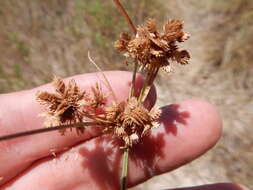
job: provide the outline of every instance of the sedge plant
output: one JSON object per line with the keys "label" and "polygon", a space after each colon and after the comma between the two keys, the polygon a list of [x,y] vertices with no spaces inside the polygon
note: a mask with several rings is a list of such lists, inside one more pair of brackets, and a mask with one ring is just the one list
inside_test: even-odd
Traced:
{"label": "sedge plant", "polygon": [[[149,109],[145,108],[144,102],[151,88],[158,73],[161,69],[167,72],[171,72],[172,63],[175,62],[184,65],[188,64],[190,56],[187,50],[180,49],[177,44],[183,42],[189,38],[189,35],[183,31],[183,22],[180,20],[170,20],[165,23],[162,30],[157,30],[156,19],[148,19],[143,25],[136,27],[121,4],[119,0],[113,0],[116,6],[126,20],[133,35],[125,33],[121,33],[119,39],[115,43],[115,49],[126,57],[128,64],[133,64],[133,73],[130,93],[128,99],[124,101],[118,101],[115,96],[112,88],[111,90],[114,101],[109,105],[106,104],[106,97],[109,95],[104,94],[99,83],[92,87],[90,91],[80,89],[73,79],[67,85],[60,77],[54,77],[53,84],[56,92],[52,93],[44,91],[36,93],[36,100],[45,108],[45,112],[41,114],[45,119],[44,124],[45,128],[8,135],[0,137],[0,141],[6,140],[18,137],[57,130],[63,135],[67,135],[68,130],[75,129],[78,135],[85,133],[86,126],[100,126],[101,130],[101,134],[111,134],[113,138],[122,141],[123,156],[121,174],[121,190],[127,189],[127,182],[129,151],[133,146],[141,141],[143,136],[147,135],[151,130],[159,124],[160,110],[155,108]],[[144,83],[139,93],[135,93],[135,86],[136,76],[138,72],[144,74]],[[105,77],[106,82],[110,89],[110,84]]]}

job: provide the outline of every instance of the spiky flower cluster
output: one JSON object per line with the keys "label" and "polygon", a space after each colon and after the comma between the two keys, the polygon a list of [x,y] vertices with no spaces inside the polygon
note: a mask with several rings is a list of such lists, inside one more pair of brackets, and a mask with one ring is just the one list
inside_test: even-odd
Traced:
{"label": "spiky flower cluster", "polygon": [[154,108],[150,111],[145,108],[142,104],[139,104],[136,97],[132,97],[126,102],[124,101],[116,104],[110,107],[106,110],[107,116],[106,114],[106,119],[112,123],[106,128],[107,131],[111,131],[112,132],[117,136],[121,137],[124,141],[126,146],[131,146],[135,143],[139,142],[139,139],[147,133],[151,128],[156,126],[157,124],[158,126],[158,119],[160,115],[160,110]]}
{"label": "spiky flower cluster", "polygon": [[[55,77],[53,82],[55,87],[56,93],[40,92],[37,93],[37,99],[41,104],[46,106],[47,111],[42,115],[46,117],[45,126],[47,127],[51,127],[64,124],[74,124],[89,120],[98,122],[103,126],[102,130],[106,133],[111,133],[124,141],[125,147],[129,147],[138,142],[140,138],[144,135],[153,127],[157,125],[157,120],[160,114],[160,110],[153,109],[150,111],[145,108],[142,104],[138,103],[137,98],[133,97],[127,100],[107,106],[105,106],[105,97],[103,94],[101,89],[98,84],[91,88],[93,94],[92,96],[85,91],[81,91],[73,79],[72,79],[66,87],[62,79]],[[76,127],[77,134],[84,133],[84,127]],[[61,129],[60,133],[64,135],[66,129]]]}
{"label": "spiky flower cluster", "polygon": [[[149,110],[144,107],[143,103],[149,91],[160,67],[169,69],[171,61],[175,61],[181,64],[188,64],[189,54],[186,50],[180,50],[176,43],[186,41],[190,36],[183,31],[183,22],[178,20],[172,20],[167,22],[164,26],[163,33],[158,33],[156,26],[156,21],[150,18],[145,25],[137,29],[137,33],[135,37],[131,37],[123,32],[120,39],[115,44],[116,48],[126,56],[136,59],[136,67],[145,69],[146,73],[144,84],[137,98],[132,95],[135,93],[130,93],[130,97],[126,101],[118,102],[113,102],[112,105],[106,105],[106,98],[98,84],[91,88],[91,95],[85,91],[80,90],[74,80],[71,80],[66,87],[62,79],[55,77],[54,84],[57,93],[39,92],[37,95],[37,99],[41,104],[46,105],[47,110],[44,115],[46,118],[45,126],[49,127],[64,124],[73,124],[88,121],[95,122],[101,126],[104,133],[110,133],[118,137],[124,141],[124,147],[127,148],[140,141],[141,137],[148,133],[151,129],[157,125],[160,114],[160,110],[155,109]],[[83,127],[76,127],[77,133],[85,132]],[[134,84],[136,73],[134,73],[132,82]],[[63,135],[65,130],[60,131]],[[133,86],[131,91],[135,88]]]}
{"label": "spiky flower cluster", "polygon": [[[69,124],[83,121],[83,117],[81,108],[83,104],[83,101],[87,95],[85,91],[81,92],[74,80],[71,80],[68,84],[68,86],[65,85],[62,79],[58,78],[59,77],[54,77],[53,82],[55,89],[56,93],[40,92],[37,93],[37,99],[41,104],[46,106],[48,111],[40,115],[47,117],[46,118],[46,120],[44,124],[46,127],[50,127],[62,124]],[[83,132],[83,128],[77,128],[77,132]],[[60,132],[64,133],[66,131],[64,130]]]}
{"label": "spiky flower cluster", "polygon": [[[92,98],[86,91],[81,91],[74,80],[71,80],[66,86],[62,79],[58,77],[54,77],[53,82],[55,89],[56,93],[40,92],[37,93],[37,101],[41,104],[45,106],[47,111],[42,114],[46,119],[44,123],[45,127],[51,127],[59,125],[79,123],[84,121],[88,118],[93,118],[96,114],[97,108],[104,105],[105,101],[105,97],[102,95],[101,90],[98,84],[92,88],[93,96]],[[84,127],[75,127],[78,134],[84,132]],[[65,128],[59,131],[63,134],[65,133]],[[89,113],[86,111],[89,110]],[[84,106],[86,109],[85,111]]]}
{"label": "spiky flower cluster", "polygon": [[163,28],[163,32],[161,34],[157,29],[156,24],[156,20],[152,19],[149,19],[144,26],[137,28],[137,34],[133,37],[132,37],[125,33],[122,33],[119,40],[115,42],[115,46],[118,51],[124,53],[125,57],[130,57],[139,61],[142,65],[142,67],[150,69],[150,67],[161,67],[167,71],[171,71],[170,66],[173,61],[177,62],[183,65],[187,64],[190,57],[188,51],[184,50],[180,50],[177,45],[177,42],[183,42],[189,38],[189,34],[185,33],[183,30],[183,22],[179,20],[171,20],[166,23]]}

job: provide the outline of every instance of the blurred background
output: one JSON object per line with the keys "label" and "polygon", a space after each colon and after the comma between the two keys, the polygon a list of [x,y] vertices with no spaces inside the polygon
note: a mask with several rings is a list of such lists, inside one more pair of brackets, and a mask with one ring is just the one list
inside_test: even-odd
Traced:
{"label": "blurred background", "polygon": [[[142,24],[149,17],[156,18],[160,25],[171,17],[185,20],[185,30],[191,34],[191,38],[183,46],[191,52],[191,65],[183,67],[176,67],[171,74],[160,73],[157,82],[158,94],[158,106],[190,98],[199,98],[210,102],[217,106],[223,118],[224,124],[224,132],[221,140],[211,151],[192,163],[170,173],[156,177],[139,186],[132,188],[132,190],[169,188],[219,182],[237,182],[253,188],[253,84],[253,0],[211,0],[207,1],[191,0],[123,0],[124,5],[136,25]],[[96,63],[104,70],[129,70],[123,63],[124,58],[114,50],[113,44],[121,31],[130,32],[125,22],[114,7],[112,1],[100,0],[0,0],[0,94],[34,87],[51,81],[53,74],[64,77],[82,73],[97,71],[88,60],[87,54],[89,50]]]}

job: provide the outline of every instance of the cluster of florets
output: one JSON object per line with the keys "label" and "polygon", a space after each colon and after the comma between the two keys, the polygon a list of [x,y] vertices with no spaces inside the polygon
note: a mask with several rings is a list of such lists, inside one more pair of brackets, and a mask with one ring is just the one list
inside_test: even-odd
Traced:
{"label": "cluster of florets", "polygon": [[105,130],[111,132],[120,137],[124,140],[126,146],[131,146],[135,143],[139,142],[139,139],[150,131],[150,129],[158,125],[158,121],[160,114],[160,110],[154,108],[150,111],[146,109],[143,105],[138,102],[136,97],[131,97],[128,101],[124,101],[111,106],[106,110],[106,119],[111,122]]}
{"label": "cluster of florets", "polygon": [[[56,93],[40,92],[37,95],[37,99],[41,104],[46,105],[47,111],[42,115],[46,117],[45,126],[50,127],[67,124],[73,124],[88,121],[98,122],[102,126],[101,128],[104,133],[111,133],[124,141],[126,147],[132,146],[133,144],[138,142],[140,138],[148,132],[151,128],[156,126],[160,114],[160,110],[153,109],[150,111],[145,108],[141,103],[138,103],[137,98],[133,97],[125,101],[106,106],[105,101],[106,100],[98,84],[94,87],[91,88],[92,96],[86,91],[81,91],[73,79],[72,79],[66,87],[62,79],[55,77],[54,82]],[[84,127],[75,127],[78,134],[83,133],[84,131]],[[59,130],[64,136],[65,129]]]}
{"label": "cluster of florets", "polygon": [[[162,34],[157,31],[156,22],[154,19],[149,19],[145,25],[137,29],[136,35],[132,37],[124,33],[121,34],[120,40],[115,42],[115,47],[126,56],[135,59],[136,67],[146,70],[146,75],[144,84],[138,97],[134,97],[130,92],[130,97],[125,101],[112,103],[112,105],[106,105],[106,98],[98,84],[91,88],[91,94],[86,91],[81,91],[73,79],[66,86],[61,78],[54,77],[54,85],[56,89],[56,93],[40,92],[37,95],[37,99],[41,104],[46,105],[47,111],[43,114],[46,118],[45,127],[52,127],[64,124],[75,124],[87,121],[95,122],[103,128],[101,128],[104,133],[110,133],[120,138],[124,141],[125,147],[129,147],[138,142],[142,136],[148,133],[151,129],[157,125],[160,114],[160,110],[155,109],[149,110],[143,106],[143,102],[151,87],[160,67],[168,71],[170,70],[171,61],[175,61],[181,64],[188,64],[189,54],[186,50],[180,50],[177,45],[178,42],[182,42],[188,39],[189,35],[183,31],[183,22],[179,20],[172,20],[167,22],[164,26]],[[84,133],[84,127],[75,127],[78,133]],[[59,131],[64,135],[65,128]]]}
{"label": "cluster of florets", "polygon": [[[53,85],[54,83],[56,93],[40,92],[37,93],[37,99],[41,104],[46,106],[47,110],[47,111],[40,115],[46,117],[46,122],[45,120],[44,125],[47,127],[51,127],[63,124],[69,124],[73,123],[82,122],[83,120],[82,110],[80,109],[83,103],[83,101],[86,97],[87,95],[85,91],[81,92],[77,86],[74,80],[72,80],[68,83],[67,87],[62,80],[56,76],[53,80]],[[83,132],[83,128],[77,128],[77,132]],[[65,130],[62,130],[61,133],[65,133]]]}
{"label": "cluster of florets", "polygon": [[115,42],[115,46],[118,51],[124,53],[125,56],[138,60],[142,65],[143,68],[147,67],[148,69],[151,67],[162,67],[165,71],[170,71],[171,62],[175,61],[183,65],[187,64],[190,57],[188,51],[179,49],[176,42],[183,42],[189,38],[189,34],[185,33],[183,30],[183,22],[179,20],[171,20],[166,23],[163,28],[163,32],[161,34],[157,29],[156,24],[156,20],[152,19],[149,19],[144,26],[137,28],[137,34],[133,37],[132,37],[125,33],[120,34],[120,39]]}

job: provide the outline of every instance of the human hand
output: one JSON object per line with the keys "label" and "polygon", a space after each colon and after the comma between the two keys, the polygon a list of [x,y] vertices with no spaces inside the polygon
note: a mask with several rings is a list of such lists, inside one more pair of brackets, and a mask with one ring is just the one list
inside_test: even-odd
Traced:
{"label": "human hand", "polygon": [[[84,135],[78,136],[73,132],[68,132],[65,136],[61,136],[58,132],[52,132],[44,134],[23,137],[7,141],[0,142],[0,189],[9,189],[13,190],[18,189],[34,190],[47,189],[57,190],[68,189],[119,189],[120,166],[122,155],[122,150],[115,146],[112,142],[110,136],[106,135],[101,136],[98,127],[87,128]],[[166,106],[162,108],[161,123],[160,127],[153,130],[151,134],[143,138],[142,141],[131,149],[130,156],[128,185],[131,186],[138,184],[156,175],[173,170],[193,160],[201,155],[211,148],[218,140],[220,136],[222,126],[220,117],[216,109],[211,105],[205,102],[197,100],[187,100],[176,104]],[[39,90],[49,90],[53,87],[49,85],[45,85],[35,89],[9,94],[4,94],[0,96],[0,136],[16,132],[41,128],[43,120],[37,116],[42,112],[41,108],[35,100],[35,93]],[[131,82],[131,73],[127,72],[104,72],[110,82],[119,101],[120,100],[126,99],[129,93],[129,86]],[[97,75],[93,73],[73,77],[81,88],[86,89],[90,88],[98,80]],[[148,99],[145,103],[147,107],[151,108],[155,102],[156,95],[154,88],[149,95]],[[138,76],[137,84],[141,85],[142,79]],[[57,153],[56,157],[51,153],[52,148]],[[108,96],[108,102],[112,101]]]}

